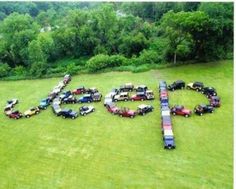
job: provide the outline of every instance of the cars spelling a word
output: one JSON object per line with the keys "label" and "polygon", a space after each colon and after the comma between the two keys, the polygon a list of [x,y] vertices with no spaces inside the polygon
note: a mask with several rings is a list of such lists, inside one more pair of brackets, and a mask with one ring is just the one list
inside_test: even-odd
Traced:
{"label": "cars spelling a word", "polygon": [[194,109],[194,112],[199,115],[201,116],[205,113],[213,113],[214,109],[213,106],[204,104],[199,104],[201,105],[197,105]]}
{"label": "cars spelling a word", "polygon": [[84,106],[80,107],[79,111],[80,109],[80,114],[84,116],[90,113],[95,111],[95,108],[92,106]]}
{"label": "cars spelling a word", "polygon": [[194,83],[189,83],[186,88],[189,89],[196,90],[197,91],[201,91],[204,87],[203,83],[201,82],[192,82]]}
{"label": "cars spelling a word", "polygon": [[191,114],[192,113],[191,110],[186,109],[184,106],[180,105],[175,105],[175,106],[171,108],[171,113],[174,115],[181,115],[185,117],[189,117]]}
{"label": "cars spelling a word", "polygon": [[185,87],[185,82],[181,80],[178,80],[176,81],[170,85],[168,87],[169,90],[173,91],[179,89],[184,89]]}
{"label": "cars spelling a word", "polygon": [[33,107],[28,110],[24,112],[24,117],[28,118],[32,116],[40,113],[40,109],[37,107]]}

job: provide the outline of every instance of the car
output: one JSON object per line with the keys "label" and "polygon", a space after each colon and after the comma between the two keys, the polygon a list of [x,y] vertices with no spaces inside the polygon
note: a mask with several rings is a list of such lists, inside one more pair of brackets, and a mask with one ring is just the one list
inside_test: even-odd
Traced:
{"label": "car", "polygon": [[204,87],[202,90],[202,94],[204,94],[209,98],[212,96],[217,96],[217,93],[215,88],[211,87]]}
{"label": "car", "polygon": [[111,94],[110,93],[106,95],[104,99],[104,106],[105,106],[113,102],[113,100]]}
{"label": "car", "polygon": [[185,82],[181,80],[178,80],[176,81],[170,85],[168,85],[168,90],[174,91],[175,90],[180,89],[184,89],[185,87]]}
{"label": "car", "polygon": [[201,116],[205,113],[213,113],[214,109],[213,106],[204,104],[199,104],[201,105],[197,105],[194,109],[194,112],[199,115]]}
{"label": "car", "polygon": [[51,102],[56,98],[58,94],[53,92],[51,92],[50,94],[49,92],[48,98],[49,98]]}
{"label": "car", "polygon": [[90,113],[95,111],[95,108],[92,106],[84,106],[80,107],[79,111],[80,109],[80,114],[84,116]]}
{"label": "car", "polygon": [[74,104],[77,103],[77,99],[72,95],[71,95],[67,97],[62,99],[62,103],[70,104]]}
{"label": "car", "polygon": [[142,101],[147,99],[145,92],[137,92],[135,95],[131,96],[131,101]]}
{"label": "car", "polygon": [[8,115],[9,117],[10,118],[15,119],[19,119],[24,115],[22,113],[17,110],[16,110],[12,112]]}
{"label": "car", "polygon": [[132,110],[131,110],[128,108],[123,108],[118,111],[118,115],[121,117],[125,117],[134,118],[136,116],[136,112]]}
{"label": "car", "polygon": [[110,94],[112,98],[119,93],[119,90],[115,88],[114,88],[110,91],[109,95]]}
{"label": "car", "polygon": [[168,91],[166,90],[162,90],[164,91],[160,91],[160,98],[164,97],[168,97]]}
{"label": "car", "polygon": [[71,77],[68,73],[67,75],[65,75],[63,80],[64,84],[68,84],[71,80]]}
{"label": "car", "polygon": [[88,94],[92,94],[100,92],[94,87],[87,89],[86,92]]}
{"label": "car", "polygon": [[172,110],[171,111],[172,115],[181,115],[185,117],[189,117],[191,114],[192,113],[191,110],[186,109],[184,106],[180,105],[176,105],[170,109]]}
{"label": "car", "polygon": [[61,88],[58,88],[57,86],[55,87],[54,88],[52,92],[58,94],[61,92]]}
{"label": "car", "polygon": [[166,81],[161,80],[160,82],[159,80],[159,88],[164,87],[162,88],[167,88],[167,84]]}
{"label": "car", "polygon": [[220,107],[221,105],[220,98],[217,96],[211,96],[209,100],[210,100],[210,105],[214,107]]}
{"label": "car", "polygon": [[118,114],[118,113],[120,109],[113,103],[110,103],[106,105],[107,110],[111,113],[114,114]]}
{"label": "car", "polygon": [[168,97],[162,97],[160,98],[161,106],[169,106],[169,102]]}
{"label": "car", "polygon": [[161,109],[161,111],[169,111],[170,113],[170,108],[167,106],[162,106]]}
{"label": "car", "polygon": [[52,102],[53,105],[60,105],[61,104],[61,100],[58,96],[57,98],[55,98]]}
{"label": "car", "polygon": [[79,86],[79,87],[72,91],[72,94],[76,95],[83,94],[87,91],[86,90],[84,86]]}
{"label": "car", "polygon": [[93,102],[93,98],[91,94],[85,94],[85,95],[79,98],[77,102],[80,103],[89,103]]}
{"label": "car", "polygon": [[165,111],[161,111],[161,116],[170,116],[170,110],[163,110]]}
{"label": "car", "polygon": [[45,109],[43,110],[47,109],[47,108],[50,104],[50,99],[48,98],[44,98],[46,99],[42,99],[40,102],[40,103],[39,107],[38,105],[39,109]]}
{"label": "car", "polygon": [[92,93],[93,102],[97,102],[101,101],[102,95],[101,93],[97,92],[93,94]]}
{"label": "car", "polygon": [[33,107],[28,110],[24,112],[24,117],[28,118],[32,116],[40,113],[40,109],[37,107]]}
{"label": "car", "polygon": [[74,119],[78,117],[78,113],[74,111],[73,111],[70,109],[65,109],[61,110],[61,113],[60,113],[63,118],[69,118]]}
{"label": "car", "polygon": [[162,117],[161,122],[162,120],[162,125],[172,125],[171,118],[170,116],[162,116],[161,119]]}
{"label": "car", "polygon": [[185,88],[190,89],[198,91],[201,91],[204,87],[203,83],[201,82],[195,82],[187,84],[187,87]]}
{"label": "car", "polygon": [[131,83],[127,83],[124,85],[120,86],[119,91],[122,92],[132,92],[134,89],[134,85]]}
{"label": "car", "polygon": [[152,112],[154,108],[152,107],[154,106],[142,104],[138,106],[137,113],[140,115],[145,115],[147,113]]}
{"label": "car", "polygon": [[139,85],[137,86],[133,89],[137,92],[144,92],[148,90],[148,87],[145,85]]}
{"label": "car", "polygon": [[166,87],[161,86],[160,88],[159,86],[159,92],[168,90],[168,88]]}
{"label": "car", "polygon": [[115,102],[120,101],[128,101],[130,99],[128,93],[129,92],[123,92],[119,94],[114,96],[114,100]]}
{"label": "car", "polygon": [[53,104],[52,107],[52,109],[55,115],[56,114],[58,116],[62,115],[61,114],[62,109],[61,108],[58,104]]}
{"label": "car", "polygon": [[19,103],[18,99],[10,99],[12,100],[8,100],[7,102],[8,106],[10,104],[13,106]]}
{"label": "car", "polygon": [[175,149],[176,147],[174,139],[174,136],[172,136],[164,135],[163,139],[164,143],[164,148],[167,149]]}
{"label": "car", "polygon": [[67,85],[62,81],[60,81],[56,87],[60,89],[61,90]]}
{"label": "car", "polygon": [[12,113],[13,109],[12,111],[12,104],[7,105],[4,109],[5,116],[6,114],[7,116]]}
{"label": "car", "polygon": [[71,94],[72,95],[71,91],[66,91],[64,92],[58,97],[62,100],[64,100],[64,98],[68,98]]}
{"label": "car", "polygon": [[154,95],[153,91],[151,90],[146,90],[146,92],[145,92],[147,100],[153,100],[155,98]]}

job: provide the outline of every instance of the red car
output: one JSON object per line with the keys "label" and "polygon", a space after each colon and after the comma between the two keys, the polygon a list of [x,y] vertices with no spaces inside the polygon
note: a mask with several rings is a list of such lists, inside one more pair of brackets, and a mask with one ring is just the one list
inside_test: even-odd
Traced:
{"label": "red car", "polygon": [[134,118],[136,116],[136,112],[127,108],[123,108],[125,109],[122,109],[118,111],[118,115],[121,117],[127,117]]}
{"label": "red car", "polygon": [[120,109],[119,108],[114,105],[116,104],[109,104],[106,106],[108,111],[113,114],[117,114],[118,113]]}
{"label": "red car", "polygon": [[160,94],[160,98],[164,97],[168,97],[168,92],[166,91],[161,91]]}
{"label": "red car", "polygon": [[77,95],[82,94],[86,92],[86,90],[84,86],[80,86],[82,87],[79,87],[76,89],[72,91],[72,95],[73,94]]}
{"label": "red car", "polygon": [[11,118],[14,119],[18,119],[22,117],[23,116],[22,113],[17,110],[15,111],[14,111],[8,115],[10,119]]}
{"label": "red car", "polygon": [[137,92],[137,94],[136,94],[131,97],[131,101],[142,101],[147,99],[147,97],[145,93],[146,92]]}
{"label": "red car", "polygon": [[181,115],[187,117],[189,117],[191,114],[192,113],[191,110],[185,109],[184,106],[177,105],[171,108],[171,113],[174,115]]}

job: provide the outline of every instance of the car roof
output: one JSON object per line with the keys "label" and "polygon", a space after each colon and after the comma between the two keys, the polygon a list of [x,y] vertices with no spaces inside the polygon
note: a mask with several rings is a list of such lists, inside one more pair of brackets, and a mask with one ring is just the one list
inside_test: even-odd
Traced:
{"label": "car roof", "polygon": [[128,95],[128,92],[121,92],[120,95]]}
{"label": "car roof", "polygon": [[151,90],[147,90],[146,93],[153,93],[153,91]]}
{"label": "car roof", "polygon": [[131,82],[129,83],[125,83],[125,85],[133,85]]}
{"label": "car roof", "polygon": [[164,130],[164,136],[173,136],[173,131],[171,130]]}
{"label": "car roof", "polygon": [[181,109],[185,107],[182,105],[175,105],[174,107],[178,109]]}
{"label": "car roof", "polygon": [[195,81],[197,82],[192,83],[194,84],[203,85],[203,83],[201,82]]}
{"label": "car roof", "polygon": [[86,94],[82,97],[91,97],[91,94]]}
{"label": "car roof", "polygon": [[184,81],[182,80],[176,80],[175,83],[184,83]]}
{"label": "car roof", "polygon": [[136,95],[145,95],[145,92],[137,92]]}
{"label": "car roof", "polygon": [[212,96],[211,98],[215,100],[219,100],[220,98],[217,96]]}
{"label": "car roof", "polygon": [[141,109],[148,107],[148,105],[142,104],[137,107]]}

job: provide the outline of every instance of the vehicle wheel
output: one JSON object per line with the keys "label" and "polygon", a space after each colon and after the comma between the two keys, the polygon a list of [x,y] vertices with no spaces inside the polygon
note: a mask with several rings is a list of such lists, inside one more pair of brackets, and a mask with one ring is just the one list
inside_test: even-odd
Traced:
{"label": "vehicle wheel", "polygon": [[174,88],[171,90],[174,91]]}
{"label": "vehicle wheel", "polygon": [[39,114],[39,111],[36,111],[36,114]]}
{"label": "vehicle wheel", "polygon": [[176,113],[175,112],[172,113],[175,117]]}
{"label": "vehicle wheel", "polygon": [[72,118],[73,119],[75,119],[74,115]]}
{"label": "vehicle wheel", "polygon": [[135,99],[131,99],[132,103],[134,100]]}
{"label": "vehicle wheel", "polygon": [[64,119],[67,117],[63,116]]}
{"label": "vehicle wheel", "polygon": [[146,113],[142,113],[143,117],[145,114]]}
{"label": "vehicle wheel", "polygon": [[199,89],[196,89],[197,92],[199,92]]}
{"label": "vehicle wheel", "polygon": [[185,87],[181,87],[182,91],[184,88]]}
{"label": "vehicle wheel", "polygon": [[121,114],[120,117],[123,117]]}
{"label": "vehicle wheel", "polygon": [[187,114],[184,116],[187,118],[190,116]]}
{"label": "vehicle wheel", "polygon": [[113,101],[117,102],[119,100],[116,99]]}
{"label": "vehicle wheel", "polygon": [[130,118],[134,118],[134,116],[130,116]]}
{"label": "vehicle wheel", "polygon": [[123,100],[126,101],[127,101],[127,99]]}
{"label": "vehicle wheel", "polygon": [[200,113],[200,117],[201,116],[204,114]]}
{"label": "vehicle wheel", "polygon": [[27,115],[26,118],[29,118],[31,116]]}
{"label": "vehicle wheel", "polygon": [[212,113],[213,113],[213,111],[209,112]]}
{"label": "vehicle wheel", "polygon": [[13,119],[17,120],[19,118],[16,117]]}
{"label": "vehicle wheel", "polygon": [[91,103],[91,101],[88,101],[88,103]]}
{"label": "vehicle wheel", "polygon": [[141,99],[142,102],[144,99]]}
{"label": "vehicle wheel", "polygon": [[80,100],[79,103],[82,103]]}
{"label": "vehicle wheel", "polygon": [[44,110],[48,109],[46,108],[48,107],[44,107]]}
{"label": "vehicle wheel", "polygon": [[187,89],[190,90],[190,88],[191,87],[187,86]]}
{"label": "vehicle wheel", "polygon": [[92,112],[96,111],[94,110],[96,109],[92,109]]}

